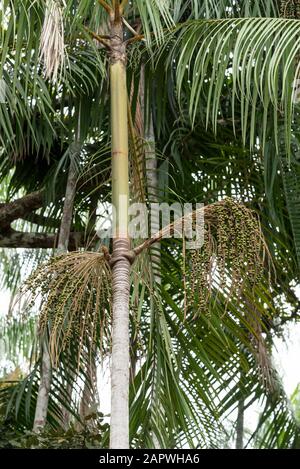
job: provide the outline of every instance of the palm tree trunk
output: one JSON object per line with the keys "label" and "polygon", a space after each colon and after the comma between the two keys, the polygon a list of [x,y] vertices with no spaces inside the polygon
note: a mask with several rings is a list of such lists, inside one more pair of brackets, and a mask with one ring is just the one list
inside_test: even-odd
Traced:
{"label": "palm tree trunk", "polygon": [[42,431],[45,427],[48,408],[49,397],[51,382],[52,373],[50,357],[47,345],[44,339],[42,350],[41,376],[38,393],[34,420],[33,431],[37,433]]}
{"label": "palm tree trunk", "polygon": [[64,204],[62,217],[57,248],[59,252],[67,252],[72,222],[73,214],[73,208],[76,189],[77,175],[75,164],[71,158],[71,160],[68,175]]}
{"label": "palm tree trunk", "polygon": [[237,417],[236,436],[236,449],[243,449],[243,445],[244,427],[244,400],[245,399],[241,398],[238,403],[238,413]]}
{"label": "palm tree trunk", "polygon": [[112,200],[115,211],[114,216],[114,233],[112,263],[113,324],[112,330],[111,381],[111,411],[110,434],[110,449],[129,449],[129,301],[130,279],[130,263],[128,257],[130,245],[128,234],[128,208],[129,188],[128,165],[128,134],[127,111],[126,64],[126,51],[123,39],[123,27],[120,19],[114,18],[111,22],[111,43],[110,66],[112,154]]}
{"label": "palm tree trunk", "polygon": [[[43,341],[42,351],[41,376],[34,419],[33,432],[40,432],[44,429],[46,422],[48,409],[49,395],[50,391],[52,374],[51,361],[46,341]],[[58,243],[58,252],[66,252],[68,248],[69,239],[71,228],[73,211],[73,207],[76,188],[76,183],[77,177],[74,163],[71,161],[69,169],[67,184],[66,188],[62,219],[61,222]],[[63,413],[64,422],[69,417]]]}

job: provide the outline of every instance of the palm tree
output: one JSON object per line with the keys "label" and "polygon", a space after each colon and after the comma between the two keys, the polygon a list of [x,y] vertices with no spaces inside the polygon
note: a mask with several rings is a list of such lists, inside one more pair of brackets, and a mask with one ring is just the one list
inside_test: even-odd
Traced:
{"label": "palm tree", "polygon": [[[214,139],[203,126],[203,122],[224,134],[222,148],[218,154],[218,164],[228,169],[237,193],[249,199],[255,194],[253,206],[259,212],[269,248],[275,253],[275,271],[280,274],[272,284],[273,291],[282,291],[291,295],[288,285],[291,278],[280,265],[285,247],[291,252],[289,272],[300,237],[293,215],[295,208],[288,199],[273,212],[262,203],[258,195],[263,193],[261,174],[255,174],[259,153],[263,151],[266,166],[265,179],[269,197],[276,184],[289,188],[290,171],[285,169],[285,161],[276,156],[277,167],[270,157],[290,150],[292,119],[291,99],[295,57],[298,50],[298,29],[296,20],[278,18],[277,2],[258,3],[221,1],[218,9],[209,2],[155,1],[110,2],[82,0],[78,3],[49,1],[39,5],[34,2],[18,2],[13,17],[9,2],[3,2],[9,25],[5,31],[2,44],[2,63],[13,64],[7,69],[2,67],[10,95],[20,99],[9,112],[3,108],[1,121],[6,139],[2,144],[6,151],[4,160],[27,149],[26,140],[32,141],[34,150],[52,156],[56,135],[63,135],[65,128],[58,116],[59,109],[68,126],[71,140],[74,132],[72,110],[77,102],[81,102],[82,138],[91,146],[97,137],[103,147],[110,132],[105,121],[95,119],[101,102],[103,114],[111,118],[112,152],[112,197],[116,212],[116,233],[111,256],[104,252],[101,258],[111,265],[113,302],[111,447],[126,448],[129,444],[129,352],[136,355],[136,342],[129,344],[129,323],[133,337],[142,333],[144,344],[137,349],[144,357],[133,376],[131,414],[131,441],[137,445],[151,445],[155,436],[161,445],[173,445],[186,438],[192,446],[196,434],[206,433],[208,424],[212,427],[209,438],[217,431],[212,422],[218,413],[225,414],[230,407],[229,393],[233,393],[237,403],[243,394],[249,397],[257,385],[258,375],[254,359],[260,360],[266,349],[261,338],[261,327],[269,328],[261,321],[253,327],[253,317],[264,317],[262,301],[274,312],[277,307],[264,281],[251,292],[243,306],[235,297],[230,300],[231,317],[223,318],[222,313],[228,301],[228,291],[223,294],[218,283],[212,289],[214,293],[205,298],[211,316],[197,316],[197,325],[192,320],[202,300],[198,290],[189,289],[196,295],[196,301],[191,300],[188,321],[180,308],[188,298],[178,272],[184,268],[179,245],[165,243],[165,252],[160,260],[163,282],[154,282],[146,267],[149,260],[145,251],[157,238],[130,249],[125,213],[129,200],[129,171],[132,177],[131,195],[143,195],[142,175],[139,160],[144,151],[131,117],[138,101],[141,68],[145,68],[149,78],[145,83],[146,103],[152,103],[157,148],[167,151],[175,162],[168,197],[177,192],[187,200],[198,200],[201,185],[207,189],[206,201],[212,203],[235,190],[211,182],[216,178],[222,180],[222,171],[211,174],[208,150],[199,149],[198,137]],[[244,345],[247,349],[243,357],[245,369],[251,369],[252,379],[231,389],[218,407],[208,401],[224,387],[226,379],[220,373],[233,377],[237,368],[236,353]],[[234,139],[227,123],[233,123],[238,137],[251,148],[251,156],[243,149],[232,149]],[[106,62],[105,48],[108,52],[111,97],[109,114],[104,86]],[[36,112],[51,129],[45,143],[41,143],[42,130],[31,119]],[[270,228],[269,220],[284,227],[287,203],[292,226],[277,235]],[[41,52],[48,76],[61,81],[55,85],[45,79],[39,65],[39,45],[42,36]],[[240,162],[234,180],[229,160],[233,155]],[[196,168],[200,177],[207,176],[198,184],[187,182]],[[33,45],[27,55],[27,65],[23,62],[24,39]],[[15,139],[7,122],[15,122],[20,131]],[[190,146],[196,158],[188,160],[183,157]],[[172,97],[168,103],[163,97],[172,84]],[[131,107],[128,120],[127,89],[131,92]],[[16,37],[16,53],[12,62],[9,45],[13,48]],[[129,316],[129,301],[139,320]],[[281,181],[276,172],[278,165],[283,167]],[[185,285],[190,286],[193,280],[185,274]],[[187,256],[184,261],[189,268],[193,261]],[[253,172],[246,167],[244,175],[239,174],[249,162]],[[247,319],[247,311],[255,311],[251,320]],[[86,164],[81,177],[92,168]],[[23,99],[27,92],[31,96],[30,103]],[[60,195],[56,193],[52,201],[56,204]],[[145,110],[146,127],[150,112]],[[136,280],[142,271],[145,280]],[[19,79],[19,68],[26,70]],[[176,123],[175,113],[183,117]],[[128,165],[128,146],[132,164]],[[208,377],[201,368],[211,371]],[[40,190],[46,182],[39,180]],[[182,184],[182,173],[187,180]],[[203,157],[197,162],[199,152]],[[266,363],[260,367],[266,371]],[[137,254],[138,258],[130,269]]]}

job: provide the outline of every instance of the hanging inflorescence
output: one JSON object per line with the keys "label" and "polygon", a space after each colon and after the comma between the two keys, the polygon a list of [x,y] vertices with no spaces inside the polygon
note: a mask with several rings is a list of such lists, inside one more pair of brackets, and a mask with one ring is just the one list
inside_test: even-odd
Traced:
{"label": "hanging inflorescence", "polygon": [[187,255],[186,261],[187,265],[187,309],[191,309],[195,315],[208,311],[209,301],[213,287],[219,288],[227,297],[238,296],[242,293],[245,284],[252,289],[261,278],[265,268],[266,250],[259,222],[254,213],[242,204],[230,198],[227,198],[221,202],[205,207],[204,238],[203,246]]}
{"label": "hanging inflorescence", "polygon": [[21,295],[25,293],[29,294],[30,300],[26,309],[30,310],[41,300],[38,329],[40,337],[49,334],[49,350],[53,366],[57,365],[61,353],[72,346],[72,350],[78,352],[78,363],[83,349],[92,351],[97,345],[101,350],[103,343],[103,339],[109,336],[107,332],[111,314],[110,315],[111,294],[110,269],[102,253],[94,252],[74,252],[51,258],[47,263],[40,266],[28,279],[22,288]]}

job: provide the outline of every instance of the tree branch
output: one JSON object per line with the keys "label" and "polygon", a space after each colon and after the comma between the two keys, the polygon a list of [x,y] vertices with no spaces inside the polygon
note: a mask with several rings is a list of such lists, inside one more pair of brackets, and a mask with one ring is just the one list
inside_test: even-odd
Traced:
{"label": "tree branch", "polygon": [[136,35],[138,36],[134,36],[134,37],[127,40],[126,43],[127,45],[142,40],[140,41],[145,41],[144,35]]}
{"label": "tree branch", "polygon": [[[0,233],[0,248],[23,248],[46,249],[52,249],[57,247],[58,237],[56,234],[39,233],[26,233],[20,232],[13,230],[11,230],[5,233]],[[69,250],[75,250],[80,247],[84,247],[87,242],[84,232],[70,232]],[[93,244],[97,241],[97,237],[93,233],[94,241],[89,243],[89,245]]]}
{"label": "tree branch", "polygon": [[113,13],[113,9],[103,0],[98,0],[99,4],[106,10],[108,14],[112,15]]}
{"label": "tree branch", "polygon": [[114,9],[114,20],[117,22],[121,21],[120,20],[120,13],[121,15],[120,8],[120,1],[118,0],[113,0],[112,4]]}
{"label": "tree branch", "polygon": [[85,27],[86,30],[91,36],[105,47],[109,49],[110,47],[110,43],[109,36],[101,36],[90,30],[89,28]]}
{"label": "tree branch", "polygon": [[[140,36],[140,31],[137,31],[127,22],[125,18],[122,18],[122,21],[123,23],[130,32],[135,36]],[[140,26],[139,29],[140,30]]]}
{"label": "tree branch", "polygon": [[128,0],[122,0],[120,4],[120,14],[122,15],[126,6],[128,2]]}
{"label": "tree branch", "polygon": [[0,226],[1,230],[8,230],[12,222],[20,218],[23,218],[33,211],[43,206],[43,191],[37,191],[32,193],[28,194],[23,197],[9,203],[1,204],[0,209]]}

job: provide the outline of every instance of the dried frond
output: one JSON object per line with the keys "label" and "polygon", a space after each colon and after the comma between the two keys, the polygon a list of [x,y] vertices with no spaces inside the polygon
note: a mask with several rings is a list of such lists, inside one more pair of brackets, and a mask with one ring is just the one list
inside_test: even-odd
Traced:
{"label": "dried frond", "polygon": [[145,169],[144,165],[145,143],[138,135],[135,128],[129,125],[129,140],[130,162],[130,175],[131,187],[132,199],[134,203],[140,202],[145,203],[146,197],[146,191],[144,177]]}
{"label": "dried frond", "polygon": [[[245,320],[245,324],[248,330],[247,335],[252,345],[252,353],[256,361],[261,384],[265,388],[267,392],[274,392],[277,386],[274,371],[274,369],[266,340],[263,333],[264,331],[263,325],[268,319],[267,315],[263,315],[261,310],[257,306],[256,302],[252,301],[252,295],[242,295],[239,299],[240,309],[242,309]],[[253,295],[255,297],[255,291]]]}
{"label": "dried frond", "polygon": [[266,342],[262,334],[261,317],[257,317],[254,324],[255,330],[255,335],[252,336],[252,340],[254,345],[254,353],[255,357],[258,367],[262,385],[268,391],[273,393],[276,389],[276,381],[274,378],[274,368],[272,364],[270,354],[266,344]]}
{"label": "dried frond", "polygon": [[[80,360],[80,356],[83,349],[94,350],[97,344],[102,348],[104,338],[108,338],[108,327],[110,319],[111,305],[111,271],[103,253],[95,252],[72,252],[51,258],[47,263],[42,265],[27,279],[20,294],[29,293],[30,297],[29,309],[41,297],[38,332],[41,337],[49,331],[49,350],[53,366],[57,366],[61,352],[67,349],[71,343],[78,346],[78,365]],[[107,347],[107,342],[103,345]]]}
{"label": "dried frond", "polygon": [[43,26],[41,35],[40,52],[40,57],[44,64],[45,75],[54,82],[56,82],[59,74],[63,69],[65,61],[64,25],[63,16],[63,9],[66,5],[64,0],[46,0],[46,8]]}
{"label": "dried frond", "polygon": [[[131,190],[131,194],[134,202],[145,202],[146,198],[146,191],[144,178],[145,168],[144,166],[145,160],[144,156],[145,152],[145,142],[142,137],[144,133],[142,118],[142,110],[140,101],[137,99],[135,117],[134,121],[131,113],[134,87],[132,86],[130,99],[128,104],[128,119],[129,141],[130,172]],[[139,83],[139,93],[142,93],[141,86]]]}

